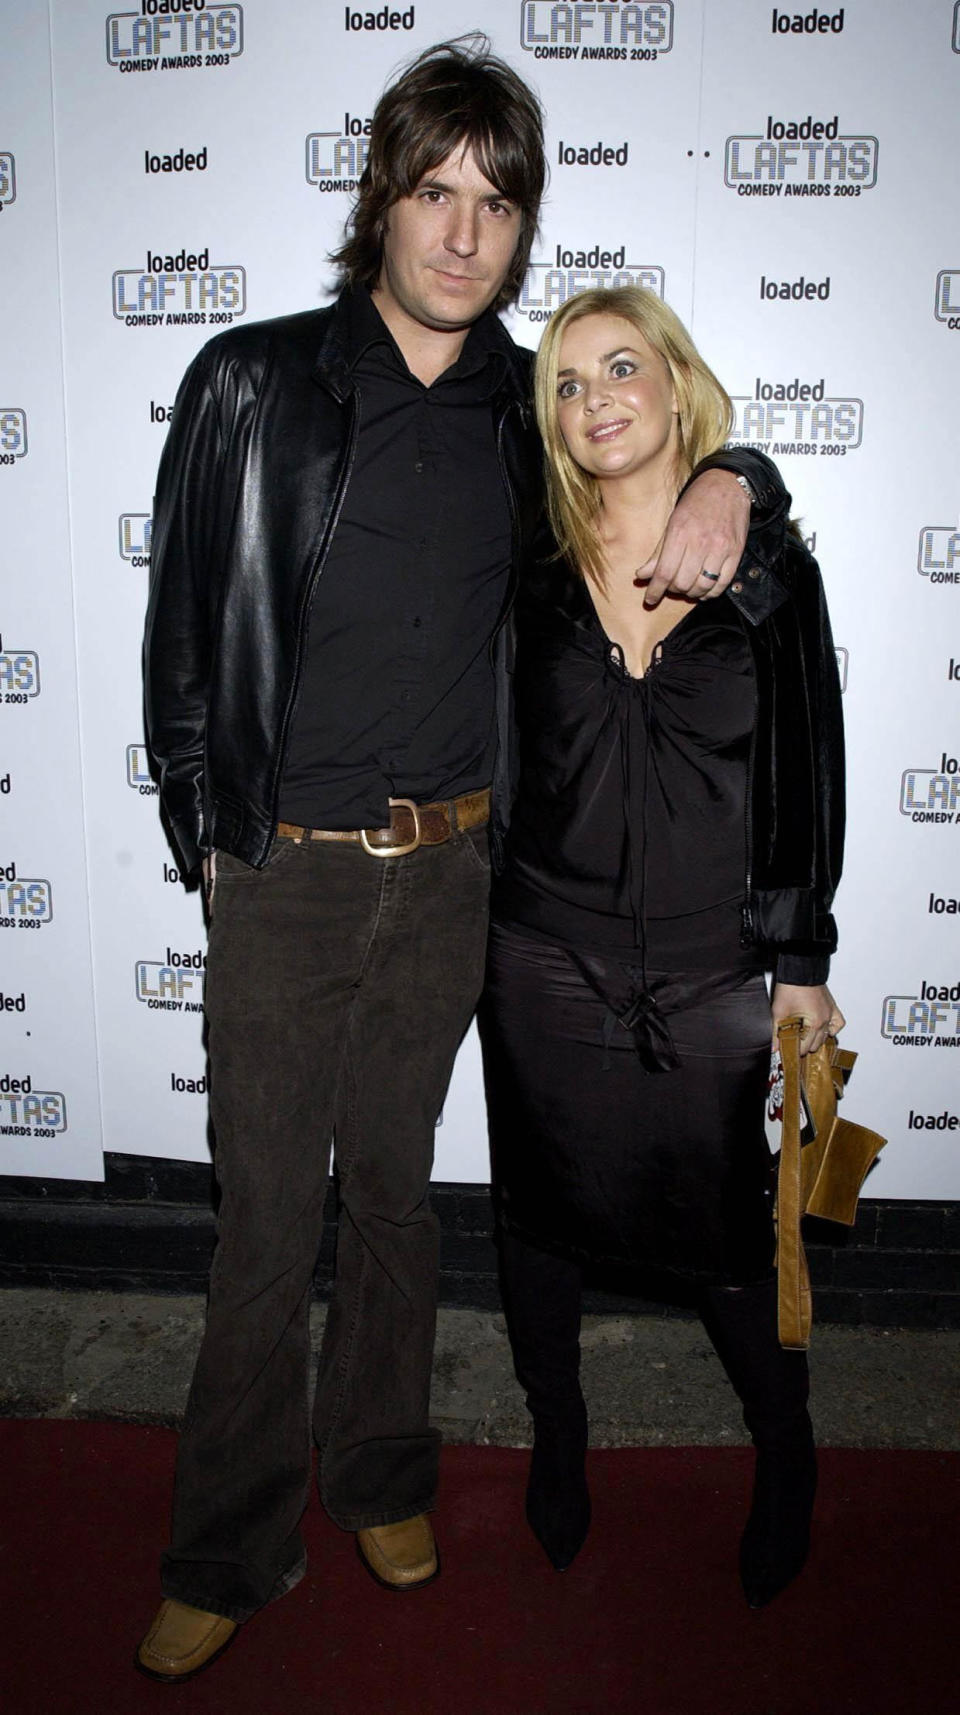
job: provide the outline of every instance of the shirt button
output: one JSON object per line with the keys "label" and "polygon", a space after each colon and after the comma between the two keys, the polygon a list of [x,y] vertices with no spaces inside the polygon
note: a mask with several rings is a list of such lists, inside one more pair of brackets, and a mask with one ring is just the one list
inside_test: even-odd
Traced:
{"label": "shirt button", "polygon": [[743,586],[742,582],[738,581],[731,583],[731,592],[738,594],[742,592]]}
{"label": "shirt button", "polygon": [[748,577],[752,580],[756,580],[762,576],[762,569],[756,565],[748,569]]}
{"label": "shirt button", "polygon": [[423,465],[422,461],[417,461],[414,466],[415,473],[420,474],[423,472]]}
{"label": "shirt button", "polygon": [[413,628],[418,628],[421,626],[422,622],[420,617],[415,617],[412,622]]}

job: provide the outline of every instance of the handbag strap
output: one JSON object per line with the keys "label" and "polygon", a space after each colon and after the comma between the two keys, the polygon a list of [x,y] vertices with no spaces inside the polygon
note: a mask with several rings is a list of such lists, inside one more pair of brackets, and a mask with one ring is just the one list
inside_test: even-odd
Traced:
{"label": "handbag strap", "polygon": [[783,1073],[783,1118],[777,1194],[778,1327],[781,1346],[803,1350],[809,1346],[812,1315],[809,1273],[801,1236],[802,1195],[801,1190],[801,1070],[800,1041],[803,1029],[803,1019],[796,1015],[781,1021],[777,1029]]}

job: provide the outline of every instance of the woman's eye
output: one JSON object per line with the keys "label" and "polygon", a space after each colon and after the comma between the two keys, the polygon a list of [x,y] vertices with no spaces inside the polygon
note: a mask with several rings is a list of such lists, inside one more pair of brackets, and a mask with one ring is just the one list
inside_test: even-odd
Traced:
{"label": "woman's eye", "polygon": [[558,397],[561,399],[568,399],[575,396],[577,389],[577,384],[570,379],[560,383],[558,390]]}
{"label": "woman's eye", "polygon": [[630,375],[634,372],[634,366],[626,360],[614,364],[612,372],[615,378],[624,378]]}

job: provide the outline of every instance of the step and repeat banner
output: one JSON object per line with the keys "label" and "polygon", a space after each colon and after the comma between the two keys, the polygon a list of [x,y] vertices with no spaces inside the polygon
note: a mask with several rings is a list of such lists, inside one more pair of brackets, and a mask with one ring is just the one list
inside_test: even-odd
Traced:
{"label": "step and repeat banner", "polygon": [[[556,306],[587,285],[638,282],[664,295],[686,321],[736,402],[736,442],[761,448],[779,462],[827,584],[844,684],[850,755],[849,845],[833,984],[861,1057],[851,1097],[856,1117],[891,1137],[869,1190],[884,1197],[960,1198],[960,574],[956,409],[960,330],[960,248],[955,181],[960,148],[960,7],[951,0],[870,0],[794,10],[755,0],[483,0],[425,0],[366,8],[333,0],[145,0],[111,12],[107,0],[20,0],[5,20],[0,100],[0,1174],[100,1179],[104,1150],[200,1161],[208,1154],[202,1024],[206,940],[198,896],[182,888],[162,831],[142,737],[140,658],[155,472],[179,379],[192,354],[219,328],[323,304],[334,288],[330,263],[364,163],[371,110],[398,63],[431,44],[481,26],[545,101],[551,179],[537,248],[510,331],[532,347]],[[437,1136],[437,1178],[480,1182],[488,1176],[479,1059],[472,1035],[460,1057]]]}

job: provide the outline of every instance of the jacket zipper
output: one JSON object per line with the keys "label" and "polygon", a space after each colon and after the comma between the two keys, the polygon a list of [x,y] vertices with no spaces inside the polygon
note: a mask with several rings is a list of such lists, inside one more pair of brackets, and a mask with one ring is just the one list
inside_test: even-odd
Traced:
{"label": "jacket zipper", "polygon": [[288,732],[298,695],[303,660],[306,625],[316,585],[322,570],[332,537],[338,521],[354,459],[358,437],[357,391],[353,389],[348,400],[352,415],[339,486],[327,528],[307,583],[298,623],[297,636],[297,654],[292,685],[281,726],[272,798],[272,817],[275,824],[278,819],[278,804]]}

